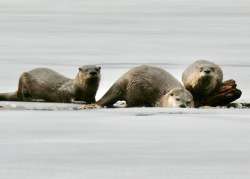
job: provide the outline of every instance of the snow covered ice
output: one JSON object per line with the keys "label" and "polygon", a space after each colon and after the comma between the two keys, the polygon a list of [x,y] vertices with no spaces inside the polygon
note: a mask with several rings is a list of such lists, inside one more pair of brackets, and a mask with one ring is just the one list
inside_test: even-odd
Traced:
{"label": "snow covered ice", "polygon": [[0,176],[7,179],[18,178],[51,178],[56,179],[79,178],[106,178],[110,179],[121,178],[143,178],[147,179],[156,178],[190,178],[194,179],[207,178],[249,178],[249,153],[250,149],[249,138],[250,123],[249,118],[250,112],[246,110],[194,110],[154,109],[137,108],[133,109],[107,109],[69,112],[65,111],[56,112],[30,111],[1,111],[0,140]]}
{"label": "snow covered ice", "polygon": [[[51,68],[69,77],[74,77],[79,66],[86,64],[102,64],[102,80],[97,96],[98,100],[115,80],[130,68],[140,63],[149,63],[163,67],[180,80],[182,72],[187,65],[199,58],[211,60],[221,65],[225,75],[224,79],[235,79],[243,93],[238,102],[250,102],[250,96],[250,49],[250,11],[250,2],[243,0],[234,1],[228,0],[211,1],[179,0],[111,0],[106,1],[96,0],[42,0],[1,0],[0,5],[0,92],[13,91],[17,88],[18,78],[22,72],[41,66]],[[0,105],[10,106],[13,110],[0,110],[0,179],[66,179],[71,178],[102,179],[158,179],[173,178],[208,179],[215,178],[231,179],[235,178],[246,179],[250,178],[250,111],[246,109],[172,109],[152,108],[106,109],[75,111],[78,105],[64,104],[0,102]]]}

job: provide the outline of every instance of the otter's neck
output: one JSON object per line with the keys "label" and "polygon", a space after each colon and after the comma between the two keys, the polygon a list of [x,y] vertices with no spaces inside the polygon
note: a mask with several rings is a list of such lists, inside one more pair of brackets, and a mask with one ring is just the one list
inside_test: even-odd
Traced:
{"label": "otter's neck", "polygon": [[203,77],[199,80],[198,85],[199,90],[200,88],[200,93],[204,95],[208,95],[213,91],[215,87],[214,84],[215,84],[213,80],[214,80],[213,77],[209,76],[205,77]]}
{"label": "otter's neck", "polygon": [[79,80],[76,76],[76,78],[73,83],[74,85],[74,90],[75,100],[86,101],[88,103],[95,102],[95,96],[99,85],[99,81],[97,80],[86,79],[84,80]]}

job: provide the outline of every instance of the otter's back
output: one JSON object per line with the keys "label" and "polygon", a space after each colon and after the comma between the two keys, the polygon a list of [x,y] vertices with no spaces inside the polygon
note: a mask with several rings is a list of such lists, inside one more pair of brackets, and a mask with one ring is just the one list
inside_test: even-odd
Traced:
{"label": "otter's back", "polygon": [[125,74],[126,78],[130,81],[138,83],[138,82],[142,84],[139,85],[148,85],[148,87],[156,89],[167,92],[174,88],[178,87],[182,87],[182,84],[172,75],[163,69],[162,68],[145,65],[141,65],[143,66],[136,67],[130,70]]}
{"label": "otter's back", "polygon": [[45,85],[51,88],[57,88],[61,86],[63,84],[69,81],[70,79],[58,73],[57,72],[47,68],[37,68],[28,72],[29,75],[31,75],[31,78],[35,80],[37,82],[43,84],[47,84]]}

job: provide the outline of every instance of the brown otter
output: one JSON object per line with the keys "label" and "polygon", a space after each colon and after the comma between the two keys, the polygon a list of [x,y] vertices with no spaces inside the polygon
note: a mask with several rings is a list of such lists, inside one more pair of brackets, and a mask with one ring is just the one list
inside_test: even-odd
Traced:
{"label": "brown otter", "polygon": [[46,68],[37,68],[32,70],[28,72],[24,72],[19,79],[18,90],[12,93],[0,93],[0,101],[34,101],[41,100],[51,102],[65,102],[84,101],[87,103],[95,103],[95,96],[99,85],[100,77],[100,71],[101,67],[93,65],[87,65],[79,68],[79,71],[75,78],[76,79],[70,79],[50,69]]}
{"label": "brown otter", "polygon": [[[112,86],[101,99],[96,102],[97,106],[105,107],[104,106],[110,107],[119,100],[125,100],[128,107],[133,107],[144,106],[151,107],[155,106],[164,107],[193,107],[193,99],[191,93],[184,89],[180,82],[171,75],[171,74],[160,68],[145,65],[141,65],[143,66],[136,67],[130,70],[126,73],[112,85]],[[84,109],[88,107],[83,106]]]}
{"label": "brown otter", "polygon": [[183,72],[182,79],[183,83],[186,89],[190,91],[192,94],[195,100],[198,100],[210,95],[214,92],[219,89],[222,84],[223,77],[223,73],[221,68],[217,65],[212,62],[204,60],[199,60],[187,67],[187,69]]}

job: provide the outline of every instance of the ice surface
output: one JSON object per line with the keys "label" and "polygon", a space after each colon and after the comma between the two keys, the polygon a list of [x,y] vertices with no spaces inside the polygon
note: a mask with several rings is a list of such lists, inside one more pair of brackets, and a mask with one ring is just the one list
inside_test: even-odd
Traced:
{"label": "ice surface", "polygon": [[0,5],[0,40],[0,60],[9,63],[36,63],[40,65],[47,65],[48,59],[51,63],[60,65],[65,64],[72,64],[77,65],[87,63],[99,63],[136,62],[140,63],[151,62],[187,64],[198,58],[203,58],[210,59],[221,64],[233,64],[250,65],[249,57],[250,37],[249,25],[250,21],[250,3],[246,0],[198,0],[105,0],[28,0],[1,0]]}
{"label": "ice surface", "polygon": [[[0,92],[16,90],[19,75],[23,72],[39,66],[49,67],[73,78],[77,71],[78,66],[91,63],[102,64],[102,81],[96,98],[100,98],[115,80],[131,67],[141,63],[153,63],[166,69],[179,79],[186,65],[199,58],[211,60],[222,65],[226,79],[234,78],[243,92],[240,102],[250,102],[250,63],[249,59],[250,55],[250,3],[246,0],[209,0],[105,0],[0,0]],[[0,110],[0,179],[67,179],[72,178],[101,179],[189,179],[248,179],[250,175],[250,111],[245,109],[171,109],[153,108],[107,109],[73,111],[79,105],[38,103],[9,103],[1,102],[0,105],[23,106],[32,110],[4,110]]]}
{"label": "ice surface", "polygon": [[0,113],[0,178],[11,179],[21,178],[30,179],[53,179],[83,178],[94,179],[104,178],[113,179],[142,178],[146,179],[185,178],[195,179],[206,178],[220,178],[231,179],[235,178],[248,179],[250,175],[250,140],[250,129],[249,110],[198,110],[154,109],[137,108],[133,109],[107,109],[69,112],[65,111],[58,112],[28,111],[4,111]]}
{"label": "ice surface", "polygon": [[[112,109],[104,109],[75,111],[80,105],[48,103],[24,103],[0,102],[0,106],[6,105],[15,110],[0,110],[0,178],[9,179],[23,178],[28,179],[59,179],[78,178],[97,179],[101,178],[108,179],[126,178],[160,179],[170,178],[177,179],[186,178],[195,179],[208,178],[206,179],[216,178],[231,179],[235,178],[248,179],[250,175],[249,169],[250,163],[250,111],[246,109],[174,109],[152,108]],[[3,85],[1,91],[15,88],[19,71],[32,66],[12,64],[2,69],[0,74]],[[129,67],[119,68],[111,68],[105,67],[103,71],[103,78],[97,98],[103,94],[116,79],[120,75],[126,71]],[[228,76],[239,79],[240,86],[244,89],[243,99],[249,99],[247,95],[249,91],[247,78],[236,72],[240,68],[245,75],[249,73],[248,68],[227,67],[226,71],[232,72]],[[50,66],[69,76],[73,74],[75,67]],[[165,67],[178,77],[183,69],[179,67]],[[4,79],[3,75],[10,74],[8,69],[16,69],[13,78]]]}

